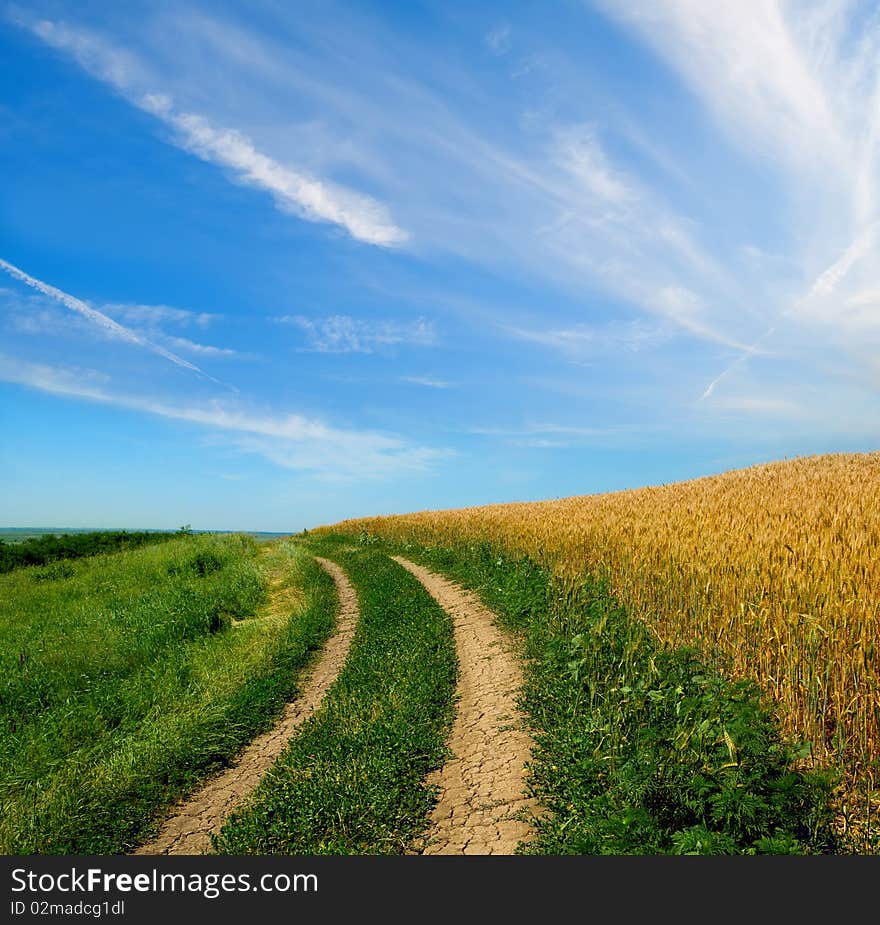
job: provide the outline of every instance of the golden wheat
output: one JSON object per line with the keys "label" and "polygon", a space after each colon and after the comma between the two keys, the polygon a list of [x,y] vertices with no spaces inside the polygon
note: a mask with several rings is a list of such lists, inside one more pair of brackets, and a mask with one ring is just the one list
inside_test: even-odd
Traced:
{"label": "golden wheat", "polygon": [[450,546],[484,540],[515,555],[528,555],[568,582],[588,573],[606,576],[615,595],[669,644],[699,645],[707,654],[721,654],[720,662],[734,675],[754,677],[776,701],[786,734],[811,744],[817,760],[833,755],[854,775],[870,779],[880,753],[880,453],[805,457],[670,485],[536,503],[522,503],[346,521],[333,529],[364,530],[391,538]]}

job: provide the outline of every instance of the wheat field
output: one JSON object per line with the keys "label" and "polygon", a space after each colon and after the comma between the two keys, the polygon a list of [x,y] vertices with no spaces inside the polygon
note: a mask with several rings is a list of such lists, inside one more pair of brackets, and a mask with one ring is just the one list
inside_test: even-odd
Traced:
{"label": "wheat field", "polygon": [[813,762],[834,762],[867,788],[844,786],[850,800],[863,802],[842,810],[864,820],[870,803],[880,746],[880,453],[802,457],[679,483],[599,495],[344,521],[333,529],[364,531],[391,539],[449,546],[486,541],[509,554],[529,557],[551,570],[566,585],[587,573],[606,577],[614,594],[668,644],[698,646],[733,676],[754,678],[776,702],[785,733],[808,745]]}

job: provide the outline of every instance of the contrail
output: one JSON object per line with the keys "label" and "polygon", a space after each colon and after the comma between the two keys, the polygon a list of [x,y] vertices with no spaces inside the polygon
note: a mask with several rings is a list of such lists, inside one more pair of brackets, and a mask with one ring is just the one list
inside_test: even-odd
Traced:
{"label": "contrail", "polygon": [[89,319],[117,338],[145,348],[180,366],[221,384],[197,366],[147,339],[142,337],[81,300],[34,277],[0,257],[0,267],[11,276]]}
{"label": "contrail", "polygon": [[726,368],[714,379],[709,384],[700,398],[700,402],[706,399],[712,395],[717,385],[730,373],[735,369],[742,365],[752,356],[756,353],[759,346],[765,339],[775,332],[775,327],[770,327],[753,345],[744,348],[742,354]]}

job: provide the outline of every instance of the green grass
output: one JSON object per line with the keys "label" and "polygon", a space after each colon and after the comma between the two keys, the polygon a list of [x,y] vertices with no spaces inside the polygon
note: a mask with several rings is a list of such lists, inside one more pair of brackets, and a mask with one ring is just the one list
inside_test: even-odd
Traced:
{"label": "green grass", "polygon": [[[116,854],[130,849],[153,833],[166,807],[228,761],[252,737],[267,728],[296,690],[296,674],[332,628],[337,595],[331,579],[310,559],[290,544],[281,544],[258,560],[258,544],[244,536],[188,537],[133,551],[23,569],[0,577],[0,851],[9,854],[48,853]],[[266,618],[257,610],[264,602],[263,569],[283,569],[289,587],[304,588],[288,618]]]}
{"label": "green grass", "polygon": [[444,549],[407,545],[392,547],[363,534],[359,541],[371,550],[400,552],[473,588],[520,640],[527,660],[522,705],[530,721],[537,746],[528,785],[547,811],[528,852],[539,854],[734,854],[834,852],[836,846],[830,831],[830,778],[797,770],[798,748],[781,740],[773,713],[753,684],[729,681],[690,650],[663,648],[641,623],[633,619],[610,597],[605,584],[587,578],[577,592],[562,595],[546,572],[528,560],[512,561],[486,545]]}
{"label": "green grass", "polygon": [[235,854],[400,854],[425,828],[436,793],[424,783],[426,774],[446,759],[445,737],[451,724],[457,667],[451,620],[412,575],[386,557],[367,549],[354,553],[331,540],[308,544],[317,553],[334,558],[345,570],[358,591],[361,614],[348,661],[321,708],[301,729],[260,785],[248,807],[232,815],[214,842],[216,852]]}

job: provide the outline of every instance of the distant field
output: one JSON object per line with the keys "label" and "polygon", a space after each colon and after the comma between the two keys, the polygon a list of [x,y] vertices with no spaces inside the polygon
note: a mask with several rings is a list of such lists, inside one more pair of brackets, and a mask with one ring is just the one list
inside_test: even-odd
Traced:
{"label": "distant field", "polygon": [[28,566],[39,566],[98,555],[119,552],[162,543],[181,535],[177,533],[143,531],[139,532],[117,531],[96,531],[67,534],[42,534],[10,543],[0,541],[0,574]]}
{"label": "distant field", "polygon": [[880,770],[880,453],[801,458],[671,485],[537,503],[525,503],[352,520],[333,526],[334,531],[379,536],[394,542],[465,551],[483,543],[503,556],[525,557],[554,574],[562,597],[576,595],[586,576],[605,578],[612,593],[666,644],[695,646],[733,677],[754,678],[777,705],[785,733],[808,744],[814,760],[843,766],[848,781],[839,806],[847,825],[865,826],[877,812],[871,784]]}
{"label": "distant field", "polygon": [[[130,532],[153,532],[160,533],[168,531],[162,529],[146,530],[137,527],[119,528],[111,528],[89,527],[84,528],[64,527],[39,528],[34,527],[0,527],[0,542],[13,543],[48,535],[79,534],[95,532],[101,530],[117,530],[126,529]],[[277,539],[289,534],[260,531],[207,531],[193,530],[193,534],[243,533],[250,535],[259,541]],[[168,528],[173,531],[179,528]]]}
{"label": "distant field", "polygon": [[[17,569],[0,578],[0,853],[120,853],[141,841],[164,808],[228,759],[276,716],[296,688],[296,674],[332,627],[335,598],[333,583],[313,561],[284,543],[264,554],[252,537],[232,535],[182,537],[135,550]],[[271,575],[283,594],[266,613],[266,581]]]}

